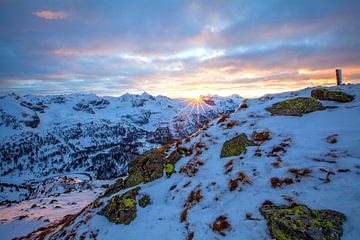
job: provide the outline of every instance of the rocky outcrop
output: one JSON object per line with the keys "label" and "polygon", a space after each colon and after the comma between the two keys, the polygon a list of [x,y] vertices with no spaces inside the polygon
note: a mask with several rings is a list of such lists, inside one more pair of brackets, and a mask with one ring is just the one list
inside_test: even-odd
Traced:
{"label": "rocky outcrop", "polygon": [[295,98],[287,100],[282,101],[274,104],[270,107],[266,109],[268,111],[273,115],[296,116],[301,116],[304,114],[313,112],[321,110],[324,110],[325,108],[319,101],[313,98],[299,97],[300,98]]}
{"label": "rocky outcrop", "polygon": [[311,91],[311,96],[314,98],[321,100],[325,100],[341,102],[345,103],[346,102],[351,102],[354,98],[354,97],[344,92],[340,91],[334,91],[323,88],[319,88]]}
{"label": "rocky outcrop", "polygon": [[104,215],[108,220],[117,224],[128,224],[136,218],[137,206],[136,195],[137,197],[138,191],[142,188],[137,187],[122,194],[113,197],[109,200],[107,204],[99,213],[100,215]]}
{"label": "rocky outcrop", "polygon": [[128,163],[128,176],[125,182],[125,186],[129,187],[137,185],[141,183],[145,183],[150,182],[163,176],[165,167],[168,175],[170,166],[173,166],[177,161],[181,159],[181,156],[187,152],[185,151],[177,151],[177,157],[174,157],[174,153],[170,154],[169,158],[166,157],[166,153],[161,148],[157,149],[151,150],[137,157]]}
{"label": "rocky outcrop", "polygon": [[277,240],[318,240],[322,239],[331,240],[339,240],[343,232],[342,225],[345,220],[345,215],[339,212],[331,210],[314,210],[309,208],[305,205],[279,206],[274,205],[272,202],[266,201],[260,208],[261,213],[267,222],[267,225],[272,237]]}
{"label": "rocky outcrop", "polygon": [[222,158],[232,156],[237,156],[246,151],[246,147],[256,145],[246,137],[248,136],[244,133],[243,133],[238,136],[224,142],[221,152],[220,158],[221,157]]}

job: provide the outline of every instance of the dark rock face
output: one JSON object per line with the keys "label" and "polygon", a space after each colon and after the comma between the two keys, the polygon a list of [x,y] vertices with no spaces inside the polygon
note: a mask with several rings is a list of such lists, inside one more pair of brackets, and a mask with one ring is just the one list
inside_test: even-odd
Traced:
{"label": "dark rock face", "polygon": [[23,101],[19,104],[22,106],[32,110],[38,112],[44,113],[46,108],[47,108],[46,104],[42,101],[35,103],[34,104],[30,102],[24,101]]}
{"label": "dark rock face", "polygon": [[304,205],[282,206],[277,206],[267,200],[260,208],[260,211],[266,220],[270,232],[272,237],[277,240],[319,240],[323,239],[330,240],[339,240],[343,232],[342,225],[345,220],[345,215],[339,212],[331,210],[313,210]]}
{"label": "dark rock face", "polygon": [[324,110],[325,108],[319,101],[313,98],[309,98],[299,97],[300,98],[295,98],[287,100],[286,100],[273,104],[272,107],[265,109],[268,111],[273,115],[295,116],[301,116],[304,114],[313,112],[321,110]]}
{"label": "dark rock face", "polygon": [[156,129],[155,132],[149,134],[148,137],[147,136],[149,142],[154,143],[165,144],[170,142],[173,138],[169,128],[167,127],[160,127]]}
{"label": "dark rock face", "polygon": [[248,136],[244,133],[243,133],[238,136],[224,142],[223,147],[221,153],[221,158],[233,156],[237,156],[246,151],[246,147],[256,145],[246,137]]}
{"label": "dark rock face", "polygon": [[103,195],[103,197],[107,197],[123,189],[124,187],[124,182],[122,178],[119,178],[116,182],[107,188]]}
{"label": "dark rock face", "polygon": [[81,111],[91,114],[95,114],[94,110],[88,105],[90,104],[84,103],[78,103],[72,108],[77,111]]}
{"label": "dark rock face", "polygon": [[139,203],[140,207],[144,208],[149,205],[151,200],[149,196],[147,195],[143,196],[143,197],[139,199]]}
{"label": "dark rock face", "polygon": [[135,188],[130,190],[123,194],[120,194],[110,199],[107,204],[99,213],[100,215],[104,215],[108,220],[117,224],[130,224],[136,217],[137,208],[137,204],[136,197],[140,188],[141,187],[137,187]]}
{"label": "dark rock face", "polygon": [[32,116],[32,120],[26,121],[24,121],[24,124],[29,127],[33,128],[37,128],[37,127],[40,123],[40,118],[35,114],[36,115]]}
{"label": "dark rock face", "polygon": [[347,94],[347,93],[340,91],[334,91],[322,88],[318,88],[311,91],[311,96],[314,98],[321,100],[325,100],[341,102],[350,102],[355,98],[352,96]]}

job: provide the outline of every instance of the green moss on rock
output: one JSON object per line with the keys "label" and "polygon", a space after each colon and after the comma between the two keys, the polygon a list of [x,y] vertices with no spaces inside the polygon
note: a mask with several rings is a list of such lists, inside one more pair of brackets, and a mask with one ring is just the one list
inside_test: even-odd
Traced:
{"label": "green moss on rock", "polygon": [[261,206],[260,211],[266,220],[270,232],[272,237],[277,240],[295,240],[312,239],[339,240],[343,232],[342,225],[345,220],[345,215],[339,212],[331,210],[312,210],[305,205],[281,206],[277,206],[268,201]]}
{"label": "green moss on rock", "polygon": [[270,107],[266,109],[268,111],[273,115],[298,116],[302,116],[303,114],[310,113],[315,111],[324,110],[325,108],[319,101],[313,98],[298,97],[300,98],[295,98],[287,100],[282,101],[274,104]]}
{"label": "green moss on rock", "polygon": [[237,156],[244,152],[245,152],[246,147],[250,146],[254,146],[255,144],[246,137],[248,136],[244,133],[243,133],[238,136],[224,142],[221,152],[220,158],[221,157],[222,158],[232,156]]}
{"label": "green moss on rock", "polygon": [[100,215],[104,215],[108,220],[117,224],[128,224],[136,218],[136,210],[137,212],[136,204],[137,206],[136,197],[137,194],[140,189],[140,187],[136,187],[136,188],[130,190],[125,193],[121,194],[118,195],[111,198],[106,205],[99,213]]}
{"label": "green moss on rock", "polygon": [[321,100],[325,100],[341,102],[351,102],[354,98],[354,97],[344,92],[340,91],[334,91],[322,88],[318,88],[311,91],[311,96],[314,98]]}

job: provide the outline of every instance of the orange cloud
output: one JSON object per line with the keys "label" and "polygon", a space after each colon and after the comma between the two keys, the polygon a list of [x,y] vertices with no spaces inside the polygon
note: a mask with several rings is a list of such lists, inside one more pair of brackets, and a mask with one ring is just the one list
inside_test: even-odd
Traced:
{"label": "orange cloud", "polygon": [[58,20],[66,18],[68,15],[69,14],[63,11],[58,11],[44,10],[42,11],[37,11],[32,14],[40,18],[43,18],[49,20]]}

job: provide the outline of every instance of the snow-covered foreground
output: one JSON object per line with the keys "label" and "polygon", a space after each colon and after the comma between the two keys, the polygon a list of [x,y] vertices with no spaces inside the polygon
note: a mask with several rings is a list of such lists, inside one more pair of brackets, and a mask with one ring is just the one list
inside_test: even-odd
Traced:
{"label": "snow-covered foreground", "polygon": [[[324,106],[337,106],[298,117],[292,116],[273,116],[265,109],[276,102],[296,97],[309,97],[311,88],[295,92],[279,94],[247,101],[248,108],[242,108],[228,117],[224,122],[212,121],[208,127],[193,134],[190,141],[182,141],[183,147],[196,149],[195,145],[201,142],[200,152],[184,157],[176,164],[175,172],[169,179],[165,176],[150,183],[142,184],[138,196],[149,195],[152,201],[146,208],[137,207],[137,216],[129,225],[115,224],[102,215],[97,214],[112,197],[130,190],[125,189],[106,198],[98,199],[104,205],[89,208],[80,214],[73,223],[63,228],[66,232],[61,237],[59,232],[50,233],[46,238],[57,239],[71,236],[77,239],[81,236],[88,239],[95,235],[97,239],[130,239],[134,240],[157,239],[185,239],[193,232],[193,239],[271,239],[265,221],[258,208],[267,200],[280,204],[286,204],[290,201],[306,205],[314,209],[331,209],[344,213],[347,218],[343,226],[344,232],[342,239],[352,240],[360,238],[360,147],[360,85],[341,85],[341,90],[356,97],[351,103],[340,103],[329,101],[321,101]],[[248,146],[246,152],[238,156],[220,158],[220,154],[225,141],[244,133],[251,139],[254,132],[261,132],[265,130],[269,131],[271,139],[261,142],[256,142],[258,146]],[[225,215],[232,226],[224,231],[224,236],[213,231],[210,226],[221,215]],[[188,206],[186,221],[181,222],[180,217],[183,212],[190,193],[199,188],[202,197]],[[281,178],[291,178],[294,183],[275,188],[271,186],[270,179],[274,177]],[[192,176],[185,174],[184,169],[189,162],[198,162],[202,164],[195,164],[198,171]],[[240,182],[232,190],[229,183],[238,176],[241,171],[247,177],[247,181]],[[1,239],[7,239],[10,228],[15,222],[1,225]],[[307,169],[311,172],[305,176],[296,176],[288,169]],[[336,134],[336,143],[331,143],[327,137]],[[173,145],[169,153],[176,149]],[[13,211],[9,209],[9,215]]]}

